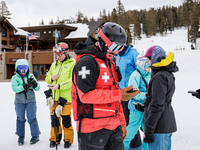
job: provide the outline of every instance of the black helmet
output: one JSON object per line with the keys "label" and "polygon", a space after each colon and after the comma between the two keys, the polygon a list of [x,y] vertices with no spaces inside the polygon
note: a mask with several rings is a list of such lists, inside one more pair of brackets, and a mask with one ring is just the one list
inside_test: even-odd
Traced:
{"label": "black helmet", "polygon": [[115,23],[109,22],[106,23],[100,28],[99,33],[98,32],[100,38],[108,45],[108,48],[114,52],[118,50],[124,49],[123,48],[125,45],[126,47],[127,37],[125,30],[119,25]]}

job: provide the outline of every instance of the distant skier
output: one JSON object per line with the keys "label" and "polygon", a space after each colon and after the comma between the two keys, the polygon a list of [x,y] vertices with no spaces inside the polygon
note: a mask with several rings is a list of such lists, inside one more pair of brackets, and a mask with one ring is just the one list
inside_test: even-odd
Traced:
{"label": "distant skier", "polygon": [[191,45],[191,50],[194,50],[195,49],[192,43]]}
{"label": "distant skier", "polygon": [[31,134],[32,137],[30,141],[30,144],[34,144],[39,141],[39,136],[40,132],[36,116],[36,99],[35,95],[34,90],[37,91],[41,88],[39,84],[35,78],[30,72],[30,67],[29,69],[28,63],[26,59],[18,59],[15,65],[15,72],[16,74],[12,76],[11,83],[12,88],[15,93],[15,109],[17,117],[16,129],[16,133],[19,137],[18,139],[18,143],[20,146],[24,144],[25,132],[25,123],[26,121],[25,114],[27,114],[28,123],[30,124]]}

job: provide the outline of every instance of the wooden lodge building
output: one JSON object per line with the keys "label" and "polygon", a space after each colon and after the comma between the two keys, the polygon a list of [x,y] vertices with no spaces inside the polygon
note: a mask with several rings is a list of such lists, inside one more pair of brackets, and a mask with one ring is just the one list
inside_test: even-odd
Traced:
{"label": "wooden lodge building", "polygon": [[[44,75],[46,69],[49,69],[52,63],[55,59],[52,49],[55,44],[61,42],[66,42],[69,46],[70,51],[70,55],[75,58],[75,55],[73,51],[73,47],[80,41],[86,42],[87,36],[92,36],[96,38],[98,28],[103,24],[103,21],[96,21],[79,24],[48,25],[35,26],[23,27],[16,28],[4,17],[0,17],[1,31],[1,35],[0,40],[2,41],[0,51],[0,80],[7,79],[11,79],[11,78],[15,71],[15,64],[18,59],[25,59],[29,62],[29,66],[32,73],[37,69],[39,73],[38,79],[44,80],[45,76]],[[26,43],[27,33],[33,34],[37,36],[37,40],[29,40],[27,46],[28,49],[26,51]],[[55,38],[55,32],[59,33],[60,38]]]}

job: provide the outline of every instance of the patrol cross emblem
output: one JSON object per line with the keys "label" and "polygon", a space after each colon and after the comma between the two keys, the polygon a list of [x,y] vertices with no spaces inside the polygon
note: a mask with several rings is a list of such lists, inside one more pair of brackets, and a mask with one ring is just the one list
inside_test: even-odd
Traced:
{"label": "patrol cross emblem", "polygon": [[109,79],[109,75],[108,77],[107,72],[104,72],[104,76],[102,76],[102,80],[103,79],[106,84],[108,79]]}
{"label": "patrol cross emblem", "polygon": [[90,74],[90,70],[86,70],[86,66],[82,66],[82,70],[78,72],[78,75],[83,77],[82,78],[82,79],[86,79],[86,75],[88,74],[89,75]]}

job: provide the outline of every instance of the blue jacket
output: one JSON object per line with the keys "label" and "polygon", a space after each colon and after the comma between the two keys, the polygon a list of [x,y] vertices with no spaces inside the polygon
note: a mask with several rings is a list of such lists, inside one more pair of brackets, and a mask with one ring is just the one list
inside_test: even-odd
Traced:
{"label": "blue jacket", "polygon": [[[24,92],[23,83],[23,79],[17,71],[17,66],[21,65],[25,65],[29,66],[27,60],[23,59],[18,59],[15,65],[15,75],[12,76],[11,82],[11,86],[13,90],[16,94],[15,95],[15,104],[18,103],[22,103],[26,104],[24,103],[36,102],[34,90],[37,91],[40,89],[40,85],[39,84],[33,75],[33,74],[30,73],[30,69],[29,67],[27,74],[29,75],[25,76],[24,78],[24,82],[27,83],[27,76],[28,76],[29,79],[32,76],[33,79],[36,80],[37,84],[37,87],[35,89],[32,87],[28,88],[31,89],[26,92],[26,93]],[[27,95],[27,99],[25,98],[25,94],[26,94]]]}
{"label": "blue jacket", "polygon": [[119,66],[122,77],[122,79],[119,83],[119,87],[122,89],[128,86],[127,83],[128,80],[130,76],[137,68],[136,62],[136,58],[139,54],[135,48],[133,48],[133,45],[129,45],[126,52],[122,56],[118,55],[117,57],[117,61],[116,62],[117,66]]}
{"label": "blue jacket", "polygon": [[128,82],[128,86],[133,85],[133,88],[138,88],[140,91],[140,93],[132,99],[130,100],[129,101],[128,105],[129,109],[133,111],[136,110],[134,106],[133,102],[136,103],[144,103],[144,100],[146,100],[146,95],[147,91],[146,86],[140,74],[141,73],[147,84],[148,86],[150,79],[150,72],[147,72],[142,69],[139,66],[137,67],[140,72],[140,73],[136,70],[132,73]]}

